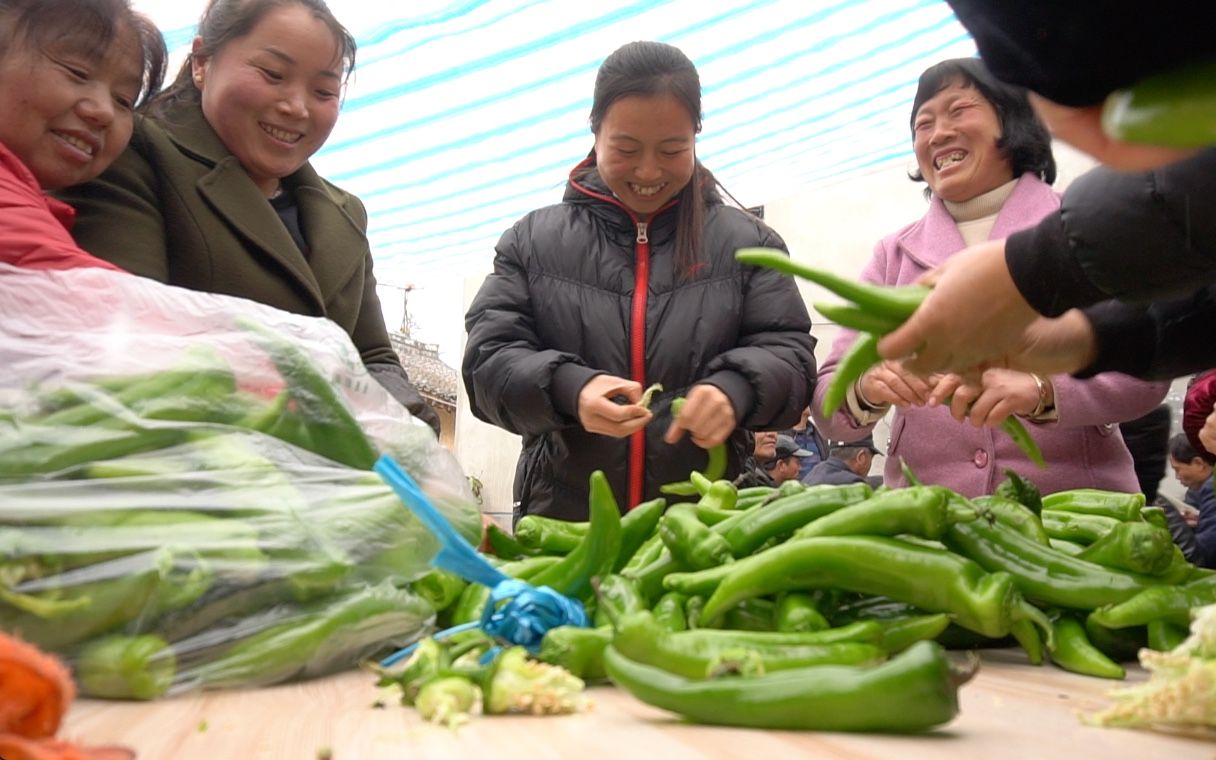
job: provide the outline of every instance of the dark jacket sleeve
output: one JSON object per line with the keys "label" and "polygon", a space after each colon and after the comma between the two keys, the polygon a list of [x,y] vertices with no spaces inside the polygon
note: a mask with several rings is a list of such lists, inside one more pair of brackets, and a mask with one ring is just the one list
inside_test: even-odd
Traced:
{"label": "dark jacket sleeve", "polygon": [[1209,286],[1187,298],[1152,304],[1146,307],[1114,301],[1105,302],[1083,309],[1095,332],[1098,357],[1091,366],[1078,373],[1081,378],[1102,372],[1115,371],[1146,379],[1167,379],[1181,376],[1216,366],[1216,341],[1206,339],[1216,321],[1216,286]]}
{"label": "dark jacket sleeve", "polygon": [[1213,492],[1212,482],[1208,481],[1203,488],[1198,489],[1197,496],[1199,515],[1195,530],[1195,537],[1198,548],[1198,553],[1195,562],[1201,566],[1211,568],[1216,567],[1216,497]]}
{"label": "dark jacket sleeve", "polygon": [[1136,304],[1182,297],[1216,278],[1216,149],[1208,149],[1192,158],[1151,172],[1122,173],[1100,166],[1079,177],[1066,189],[1060,210],[1044,218],[1038,225],[1010,236],[1006,244],[1006,262],[1020,293],[1041,314],[1055,317],[1072,307],[1083,307],[1111,298]]}
{"label": "dark jacket sleeve", "polygon": [[528,276],[519,247],[519,224],[506,231],[497,246],[493,273],[483,283],[465,318],[467,340],[462,365],[462,374],[472,412],[477,418],[521,435],[538,434],[577,424],[577,396],[585,383],[602,372],[589,367],[575,354],[541,347],[531,308]]}
{"label": "dark jacket sleeve", "polygon": [[[752,430],[773,430],[789,428],[799,420],[803,409],[809,404],[817,375],[814,351],[816,341],[810,334],[811,320],[793,279],[766,268],[746,266],[744,270],[744,299],[738,344],[708,362],[706,382],[720,388],[731,400],[739,426]],[[785,250],[784,242],[772,231],[759,245]]]}
{"label": "dark jacket sleeve", "polygon": [[385,362],[366,365],[370,375],[415,417],[428,425],[438,436],[441,428],[438,416],[411,382],[405,369],[399,364]]}

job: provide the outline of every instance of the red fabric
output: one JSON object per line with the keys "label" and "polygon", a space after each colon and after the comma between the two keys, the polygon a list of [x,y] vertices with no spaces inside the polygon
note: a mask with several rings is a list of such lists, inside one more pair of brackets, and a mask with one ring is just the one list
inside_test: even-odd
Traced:
{"label": "red fabric", "polygon": [[44,194],[31,172],[13,153],[0,142],[0,262],[33,269],[69,269],[81,267],[99,267],[119,271],[123,270],[86,252],[76,244],[69,231],[76,214],[71,207]]}
{"label": "red fabric", "polygon": [[1205,461],[1216,464],[1216,455],[1206,449],[1198,437],[1198,433],[1213,410],[1213,405],[1216,401],[1216,370],[1210,370],[1188,387],[1183,406],[1182,428],[1190,444]]}

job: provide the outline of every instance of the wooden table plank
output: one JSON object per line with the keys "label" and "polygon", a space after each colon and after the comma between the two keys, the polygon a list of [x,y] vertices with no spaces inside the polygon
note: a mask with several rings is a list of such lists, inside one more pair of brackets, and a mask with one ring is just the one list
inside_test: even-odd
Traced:
{"label": "wooden table plank", "polygon": [[[691,760],[695,758],[807,757],[859,760],[937,760],[944,756],[1006,760],[1150,759],[1216,759],[1216,742],[1140,731],[1099,729],[1082,725],[1074,713],[1101,708],[1114,682],[1074,675],[1052,667],[1030,667],[1018,651],[985,651],[979,675],[961,690],[962,715],[941,730],[920,737],[750,730],[685,724],[673,715],[647,706],[609,685],[589,689],[596,705],[590,713],[560,717],[477,717],[455,732],[421,721],[414,709],[399,706],[390,691],[376,689],[374,676],[354,671],[304,683],[257,690],[196,694],[145,704],[80,700],[70,713],[60,736],[90,744],[117,743],[136,748],[142,760],[315,760],[319,749],[330,749],[334,760],[448,760],[455,757],[534,760],[580,758]],[[1147,674],[1133,667],[1129,682],[1143,681]],[[380,699],[387,704],[382,710],[372,707]]]}

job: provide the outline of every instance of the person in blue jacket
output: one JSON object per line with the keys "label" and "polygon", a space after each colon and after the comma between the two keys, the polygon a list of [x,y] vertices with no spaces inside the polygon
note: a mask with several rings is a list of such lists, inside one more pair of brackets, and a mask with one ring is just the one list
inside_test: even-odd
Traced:
{"label": "person in blue jacket", "polygon": [[1191,445],[1184,433],[1171,437],[1169,445],[1169,460],[1176,477],[1187,489],[1184,501],[1199,510],[1199,517],[1194,529],[1197,548],[1193,563],[1202,567],[1216,567],[1216,496],[1213,491],[1213,465],[1199,454]]}

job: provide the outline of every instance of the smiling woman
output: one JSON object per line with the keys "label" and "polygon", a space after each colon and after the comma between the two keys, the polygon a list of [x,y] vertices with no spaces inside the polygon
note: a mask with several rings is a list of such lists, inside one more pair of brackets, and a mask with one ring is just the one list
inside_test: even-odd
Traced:
{"label": "smiling woman", "polygon": [[[826,388],[856,332],[844,330],[820,371],[814,409],[818,429],[832,438],[853,442],[864,436],[895,405],[883,482],[893,487],[906,484],[903,462],[925,482],[947,485],[969,497],[993,492],[1008,466],[1030,478],[1045,493],[1085,486],[1126,492],[1138,490],[1131,455],[1111,424],[1139,417],[1158,404],[1167,390],[1166,384],[1145,382],[1110,373],[1082,381],[1066,375],[1045,377],[995,367],[966,382],[956,376],[918,376],[898,362],[884,362],[865,372],[849,389],[844,407],[826,420],[819,412]],[[920,77],[909,120],[918,170],[911,179],[926,182],[930,206],[924,217],[880,241],[860,279],[884,285],[909,285],[971,243],[1000,238],[1031,225],[1059,207],[1059,197],[1049,186],[1057,174],[1047,131],[1034,114],[1025,91],[997,82],[978,59],[951,59],[930,67]],[[1030,422],[1029,431],[1050,466],[1040,471],[1011,440],[995,433],[992,427],[1013,414]]]}
{"label": "smiling woman", "polygon": [[73,213],[62,204],[44,197],[43,191],[63,188],[95,178],[124,150],[132,133],[133,107],[158,86],[163,76],[165,49],[159,32],[146,18],[133,12],[126,0],[0,0],[0,261],[29,267],[50,268],[105,265],[81,251],[64,227]]}
{"label": "smiling woman", "polygon": [[[697,160],[695,141],[701,126],[701,83],[692,62],[679,49],[657,42],[633,42],[618,49],[603,62],[597,74],[589,126],[595,138],[591,154],[571,172],[563,203],[531,212],[503,234],[496,250],[494,273],[485,281],[466,317],[468,339],[462,370],[474,415],[525,437],[515,480],[516,515],[543,514],[571,520],[586,519],[589,474],[604,470],[619,501],[630,507],[659,495],[659,488],[706,466],[706,449],[727,443],[727,478],[737,476],[750,449],[745,430],[786,428],[798,420],[808,398],[815,366],[809,316],[792,280],[773,271],[738,263],[733,252],[747,246],[785,247],[779,235],[744,210],[724,205],[712,174]],[[643,387],[657,383],[664,389],[648,409],[639,404]],[[673,419],[672,402],[678,396],[687,400]]]}
{"label": "smiling woman", "polygon": [[153,100],[147,114],[138,120],[130,148],[98,179],[62,194],[79,209],[74,234],[87,250],[132,272],[178,286],[244,297],[291,312],[329,318],[349,333],[370,373],[419,419],[438,431],[438,418],[411,383],[389,340],[378,298],[366,228],[367,213],[359,199],[321,178],[308,161],[329,137],[338,117],[343,87],[355,64],[356,43],[322,0],[211,0],[205,9],[187,59],[173,84]]}

